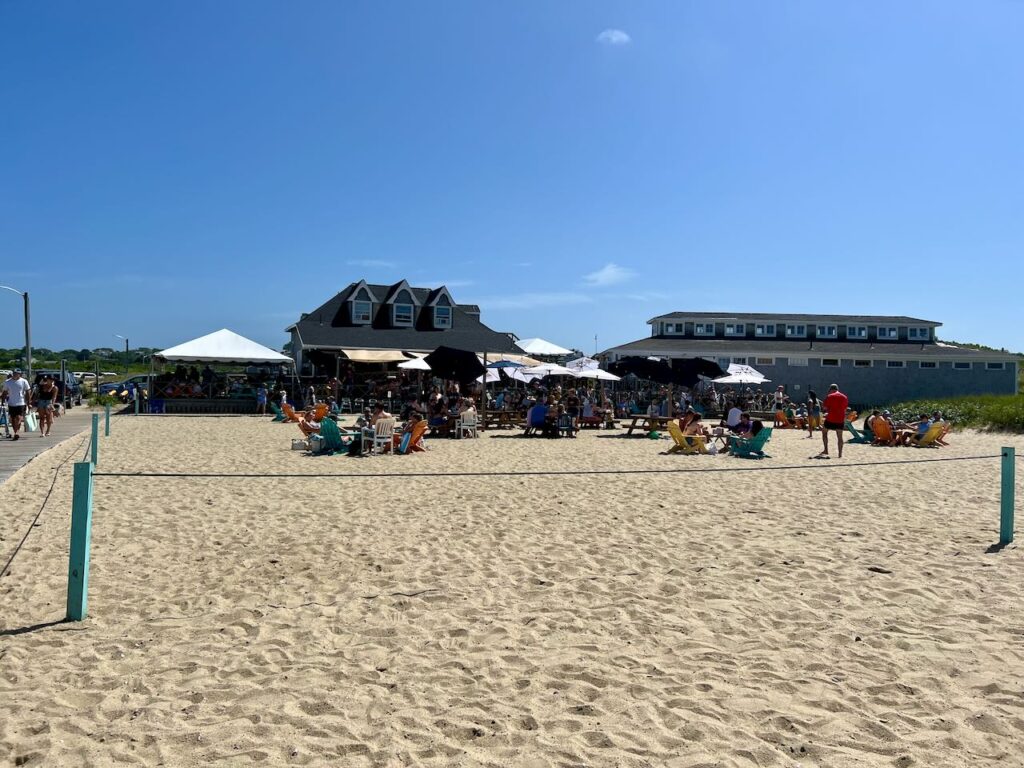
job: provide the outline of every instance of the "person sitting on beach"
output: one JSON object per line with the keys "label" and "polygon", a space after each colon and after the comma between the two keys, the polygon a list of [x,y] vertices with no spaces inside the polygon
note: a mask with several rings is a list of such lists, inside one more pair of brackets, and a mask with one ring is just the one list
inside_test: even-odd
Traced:
{"label": "person sitting on beach", "polygon": [[695,436],[700,435],[706,438],[710,438],[710,432],[701,424],[701,415],[691,410],[691,417],[686,425],[681,429],[683,436]]}
{"label": "person sitting on beach", "polygon": [[313,434],[320,432],[321,426],[321,422],[315,420],[315,413],[312,407],[303,414],[298,423],[298,427],[307,437]]}
{"label": "person sitting on beach", "polygon": [[920,442],[928,432],[932,425],[931,421],[927,414],[921,414],[918,421],[909,425],[909,429],[900,433],[900,445],[912,445]]}
{"label": "person sitting on beach", "polygon": [[564,434],[567,437],[576,437],[574,420],[564,405],[559,404],[556,409],[556,416],[552,426],[553,428],[547,436],[554,437],[560,437]]}
{"label": "person sitting on beach", "polygon": [[733,403],[731,407],[728,411],[725,420],[720,422],[719,426],[729,428],[730,430],[734,428],[739,424],[743,411],[739,403]]}
{"label": "person sitting on beach", "polygon": [[760,420],[752,419],[750,413],[743,412],[739,424],[732,430],[735,435],[742,438],[749,439],[754,437],[761,432],[764,426]]}
{"label": "person sitting on beach", "polygon": [[793,418],[795,428],[802,430],[807,427],[808,421],[808,414],[805,405],[801,403],[796,406]]}
{"label": "person sitting on beach", "polygon": [[936,410],[932,415],[932,424],[942,424],[943,428],[935,442],[939,445],[946,446],[950,445],[944,439],[949,432],[951,427],[950,423],[944,419],[940,411]]}
{"label": "person sitting on beach", "polygon": [[527,412],[527,426],[525,434],[530,435],[542,433],[546,429],[549,407],[546,402],[538,400]]}

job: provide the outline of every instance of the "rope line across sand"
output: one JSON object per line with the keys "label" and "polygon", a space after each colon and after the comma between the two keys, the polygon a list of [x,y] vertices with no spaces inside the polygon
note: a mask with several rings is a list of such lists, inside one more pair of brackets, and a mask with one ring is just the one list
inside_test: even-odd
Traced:
{"label": "rope line across sand", "polygon": [[262,479],[273,480],[299,478],[358,478],[489,477],[561,476],[703,473],[832,469],[960,461],[987,460],[1002,458],[1003,454],[977,456],[913,459],[879,462],[821,463],[806,465],[705,467],[688,469],[673,468],[545,470],[530,470],[506,472],[492,471],[462,472],[418,472],[406,473],[384,472],[362,473],[277,473],[273,474],[210,472],[191,473],[133,472],[95,472],[93,477],[136,478],[217,478]]}

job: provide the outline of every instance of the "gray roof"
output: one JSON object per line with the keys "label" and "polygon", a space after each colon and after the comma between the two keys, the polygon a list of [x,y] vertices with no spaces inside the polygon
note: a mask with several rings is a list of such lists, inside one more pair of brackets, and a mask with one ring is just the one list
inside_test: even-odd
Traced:
{"label": "gray roof", "polygon": [[[349,313],[348,299],[360,283],[354,282],[313,311],[304,314],[298,322],[288,327],[287,332],[296,329],[303,348],[344,349],[386,349],[430,351],[441,345],[478,352],[494,352],[521,353],[508,334],[497,332],[484,325],[479,319],[479,306],[452,304],[452,327],[447,329],[433,329],[429,311],[419,310],[413,327],[391,327],[387,304],[375,305],[375,313],[370,325],[352,325]],[[434,289],[409,287],[422,306],[426,306],[442,292],[443,287]],[[398,284],[390,285],[367,284],[368,289],[379,299],[392,295]]]}
{"label": "gray roof", "polygon": [[863,358],[884,357],[922,359],[970,359],[997,361],[1018,360],[1016,356],[1008,353],[978,350],[939,343],[882,343],[809,340],[793,341],[766,339],[684,339],[664,337],[648,337],[608,349],[603,354],[617,354],[621,356],[641,353],[658,355],[695,356],[743,354],[774,356]]}
{"label": "gray roof", "polygon": [[706,312],[681,312],[677,311],[656,316],[646,322],[651,323],[663,319],[679,320],[690,319],[726,322],[753,322],[759,320],[765,320],[778,322],[793,321],[806,324],[865,325],[916,325],[941,326],[940,322],[904,316],[841,315],[756,313]]}

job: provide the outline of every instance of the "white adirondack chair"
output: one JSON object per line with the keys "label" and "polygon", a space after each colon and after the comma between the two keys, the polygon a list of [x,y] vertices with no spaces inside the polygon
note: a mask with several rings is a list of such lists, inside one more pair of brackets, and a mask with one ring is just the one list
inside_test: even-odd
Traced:
{"label": "white adirondack chair", "polygon": [[390,452],[393,452],[393,439],[395,424],[395,419],[391,418],[389,419],[381,419],[376,422],[373,438],[373,444],[372,448],[373,452],[378,452],[383,453],[385,449]]}
{"label": "white adirondack chair", "polygon": [[457,438],[461,438],[467,436],[475,438],[478,437],[477,430],[477,415],[475,411],[469,411],[461,415],[457,424]]}

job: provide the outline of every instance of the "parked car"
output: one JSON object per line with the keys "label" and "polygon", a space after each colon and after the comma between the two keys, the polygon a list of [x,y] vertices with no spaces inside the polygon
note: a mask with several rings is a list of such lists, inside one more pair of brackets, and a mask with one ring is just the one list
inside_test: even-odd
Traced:
{"label": "parked car", "polygon": [[80,385],[73,372],[69,371],[65,371],[65,376],[63,382],[61,379],[61,373],[59,369],[44,369],[35,371],[34,385],[38,385],[44,375],[48,375],[52,377],[56,383],[61,394],[61,398],[65,407],[68,408],[82,404],[82,393]]}
{"label": "parked car", "polygon": [[107,394],[118,394],[126,391],[131,392],[132,388],[139,387],[146,390],[150,376],[147,374],[133,376],[123,381],[103,383],[99,386],[98,393],[102,395]]}

